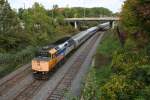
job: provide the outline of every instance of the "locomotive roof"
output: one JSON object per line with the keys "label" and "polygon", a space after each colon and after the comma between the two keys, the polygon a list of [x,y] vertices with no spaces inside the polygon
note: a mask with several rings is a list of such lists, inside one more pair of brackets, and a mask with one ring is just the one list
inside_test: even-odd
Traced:
{"label": "locomotive roof", "polygon": [[53,54],[57,52],[58,51],[54,48],[50,50],[49,49],[49,53]]}

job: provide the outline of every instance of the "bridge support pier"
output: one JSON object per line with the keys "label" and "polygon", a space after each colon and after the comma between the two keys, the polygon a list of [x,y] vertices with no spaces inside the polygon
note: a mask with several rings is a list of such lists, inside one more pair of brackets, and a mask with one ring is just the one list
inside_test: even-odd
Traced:
{"label": "bridge support pier", "polygon": [[110,25],[113,30],[115,27],[115,22],[114,21],[110,21]]}
{"label": "bridge support pier", "polygon": [[74,25],[75,29],[79,28],[77,26],[77,22],[75,20]]}

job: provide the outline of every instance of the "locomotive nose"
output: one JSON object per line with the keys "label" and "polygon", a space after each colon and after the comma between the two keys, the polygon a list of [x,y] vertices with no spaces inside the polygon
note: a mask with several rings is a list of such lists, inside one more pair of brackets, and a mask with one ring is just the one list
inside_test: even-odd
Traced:
{"label": "locomotive nose", "polygon": [[49,59],[41,59],[43,60],[39,59],[33,59],[32,62],[32,69],[35,73],[35,71],[41,72],[45,72],[49,71]]}

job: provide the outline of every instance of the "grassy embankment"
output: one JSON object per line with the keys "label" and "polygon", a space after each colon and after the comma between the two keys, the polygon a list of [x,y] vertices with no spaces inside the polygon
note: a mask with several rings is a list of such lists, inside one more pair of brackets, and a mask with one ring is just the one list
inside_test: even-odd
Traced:
{"label": "grassy embankment", "polygon": [[104,36],[102,42],[100,42],[99,47],[98,45],[96,56],[95,54],[94,60],[95,64],[94,65],[91,69],[86,78],[83,90],[82,91],[82,96],[83,100],[99,100],[100,92],[100,86],[101,86],[108,80],[109,80],[110,77],[112,73],[111,68],[111,64],[112,56],[113,52],[119,48],[120,48],[120,45],[118,40],[116,36],[113,32],[114,31],[107,31]]}
{"label": "grassy embankment", "polygon": [[130,36],[126,38],[126,41],[123,47],[121,47],[116,35],[114,34],[110,34],[113,32],[107,32],[104,39],[100,44],[97,50],[97,54],[95,56],[95,64],[89,73],[86,79],[82,95],[83,100],[135,100],[149,100],[150,94],[150,65],[150,47],[149,38],[146,38],[142,36],[142,35],[135,38],[135,37]]}

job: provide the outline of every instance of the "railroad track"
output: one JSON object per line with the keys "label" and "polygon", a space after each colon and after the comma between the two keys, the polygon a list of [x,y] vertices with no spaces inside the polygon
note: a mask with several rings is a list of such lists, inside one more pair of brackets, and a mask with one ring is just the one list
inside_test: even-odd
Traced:
{"label": "railroad track", "polygon": [[30,84],[22,91],[12,100],[28,100],[32,98],[33,96],[40,88],[44,83],[44,81],[40,80],[35,80]]}
{"label": "railroad track", "polygon": [[[0,97],[0,100],[27,100],[31,99],[34,95],[35,94],[39,91],[40,91],[40,87],[42,87],[42,86],[45,82],[45,81],[33,79],[32,76],[31,70],[29,74],[28,72],[28,75],[23,79],[19,81],[16,81],[19,83],[14,83],[15,85],[11,87],[9,86],[9,87],[5,87],[4,90],[5,88],[9,90],[8,91],[4,93],[3,92],[2,90],[2,94],[3,93]],[[13,81],[10,81],[10,83],[13,83]],[[10,89],[8,88],[10,87]]]}
{"label": "railroad track", "polygon": [[99,36],[99,34],[97,34],[92,37],[90,42],[89,42],[88,46],[85,47],[82,51],[82,53],[81,51],[78,57],[77,55],[77,57],[73,64],[72,65],[65,74],[61,80],[57,83],[56,87],[52,90],[47,99],[48,100],[59,100],[63,99],[64,95],[70,88],[73,80],[77,74],[81,67],[88,54],[90,50],[92,45],[95,43]]}
{"label": "railroad track", "polygon": [[26,68],[22,71],[21,71],[13,76],[2,83],[0,85],[0,96],[2,96],[4,94],[11,88],[19,82],[25,78],[25,76],[27,76],[30,72],[31,74],[30,66]]}

